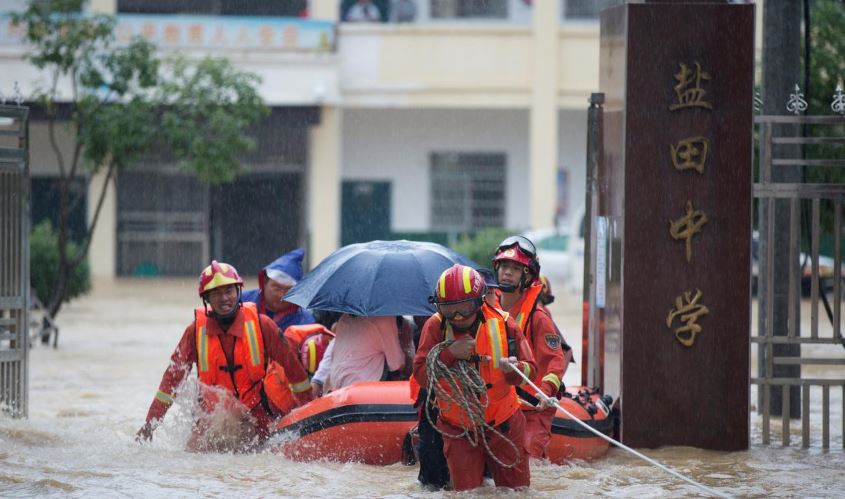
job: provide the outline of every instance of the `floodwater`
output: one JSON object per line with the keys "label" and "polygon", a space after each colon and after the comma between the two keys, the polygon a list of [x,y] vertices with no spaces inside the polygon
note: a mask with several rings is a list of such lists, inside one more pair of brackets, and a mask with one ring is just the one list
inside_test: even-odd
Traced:
{"label": "floodwater", "polygon": [[[441,494],[422,490],[416,481],[417,467],[398,464],[385,467],[325,462],[304,464],[267,452],[251,454],[195,454],[183,450],[190,431],[187,396],[175,404],[150,444],[140,446],[134,440],[170,355],[197,304],[194,280],[158,280],[98,281],[94,293],[67,306],[59,317],[62,325],[58,350],[35,345],[31,353],[29,418],[22,421],[0,417],[0,497],[160,497],[233,497],[437,497]],[[649,456],[725,494],[755,497],[841,497],[845,492],[845,454],[842,449],[842,394],[839,389],[831,390],[831,451],[821,451],[821,408],[813,405],[813,448],[800,450],[800,429],[794,421],[792,448],[782,448],[777,424],[773,424],[772,447],[761,445],[759,416],[752,412],[752,445],[749,451],[728,453],[673,447],[645,451]],[[502,491],[489,486],[460,496],[613,497],[684,497],[701,495],[697,489],[616,448],[597,462],[576,462],[565,466],[533,461],[530,491]],[[554,305],[555,317],[575,347],[580,329],[580,299],[562,295]],[[566,384],[577,384],[579,374],[572,368],[565,378]]]}

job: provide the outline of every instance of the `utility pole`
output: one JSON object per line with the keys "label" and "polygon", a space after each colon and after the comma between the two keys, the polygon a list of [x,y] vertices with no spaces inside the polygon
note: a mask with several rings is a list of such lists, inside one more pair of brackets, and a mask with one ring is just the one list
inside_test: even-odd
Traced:
{"label": "utility pole", "polygon": [[[801,44],[802,2],[770,0],[763,3],[762,91],[763,115],[786,115],[786,103],[796,83],[802,80],[801,61]],[[775,216],[775,232],[772,238],[774,246],[774,261],[771,268],[775,277],[773,281],[773,302],[768,304],[762,299],[758,311],[758,321],[761,337],[767,333],[764,328],[771,327],[773,336],[788,336],[789,272],[797,272],[798,261],[789,261],[789,233],[784,229],[790,226],[789,200],[778,199],[775,203],[775,214],[768,213],[767,203],[759,203],[760,259],[758,282],[758,298],[766,296],[768,264],[765,260],[769,242],[764,231],[768,224],[768,216]],[[778,167],[772,169],[772,181],[778,182],[800,183],[802,178],[801,167]],[[800,344],[775,344],[773,353],[777,357],[800,357]],[[800,377],[800,365],[787,365],[775,364],[774,377]],[[801,409],[799,387],[790,387],[790,417],[800,417]],[[771,390],[770,409],[772,415],[782,415],[782,390]],[[801,147],[785,145],[779,150],[778,157],[787,158],[801,158]],[[782,125],[774,130],[775,135],[798,135],[798,125]],[[758,373],[762,374],[764,350],[761,346],[758,350]],[[767,305],[773,308],[773,324],[766,324]],[[800,325],[800,301],[795,307],[796,321]],[[762,398],[758,396],[758,408],[762,403]]]}

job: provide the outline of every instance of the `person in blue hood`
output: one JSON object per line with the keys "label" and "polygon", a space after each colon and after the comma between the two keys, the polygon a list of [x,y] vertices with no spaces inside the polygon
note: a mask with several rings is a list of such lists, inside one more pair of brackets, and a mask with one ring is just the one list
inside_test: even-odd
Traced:
{"label": "person in blue hood", "polygon": [[258,276],[259,288],[243,291],[242,296],[242,301],[256,303],[259,313],[267,315],[275,321],[282,333],[290,325],[312,324],[316,322],[314,317],[310,312],[284,300],[286,293],[303,277],[302,263],[304,252],[303,248],[298,248],[288,253],[284,254],[265,267]]}

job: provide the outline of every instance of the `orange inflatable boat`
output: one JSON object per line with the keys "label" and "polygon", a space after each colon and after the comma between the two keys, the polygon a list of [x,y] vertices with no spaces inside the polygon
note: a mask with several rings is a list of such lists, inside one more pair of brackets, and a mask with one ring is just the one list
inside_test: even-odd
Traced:
{"label": "orange inflatable boat", "polygon": [[[410,430],[417,424],[418,414],[410,398],[408,381],[361,382],[330,393],[293,411],[276,423],[272,448],[289,458],[300,461],[326,459],[334,461],[385,465],[403,461],[403,445]],[[550,461],[560,464],[572,459],[592,459],[602,456],[609,448],[608,442],[593,434],[559,410],[552,425],[552,436],[548,451]],[[560,405],[593,428],[609,436],[613,433],[615,417],[608,408],[609,398],[582,387],[567,388],[568,397],[560,399]]]}

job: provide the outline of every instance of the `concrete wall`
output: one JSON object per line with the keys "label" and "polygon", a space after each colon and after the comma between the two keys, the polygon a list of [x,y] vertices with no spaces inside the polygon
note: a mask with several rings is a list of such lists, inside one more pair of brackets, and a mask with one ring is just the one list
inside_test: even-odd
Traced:
{"label": "concrete wall", "polygon": [[[430,231],[430,153],[439,151],[500,152],[507,153],[506,226],[515,229],[527,228],[529,212],[527,179],[529,158],[528,110],[464,110],[444,109],[400,110],[344,109],[342,120],[342,180],[382,180],[392,182],[391,229],[395,231]],[[559,115],[560,129],[559,164],[567,167],[570,177],[568,213],[574,212],[578,203],[583,203],[586,138],[586,111],[561,111]]]}
{"label": "concrete wall", "polygon": [[[536,53],[535,32],[529,24],[523,26],[504,23],[469,24],[465,23],[391,25],[346,23],[339,25],[340,86],[344,105],[350,107],[492,108],[501,109],[529,107],[537,73],[534,61],[546,56]],[[598,22],[560,26],[557,33],[557,46],[550,51],[549,57],[558,57],[558,69],[553,83],[558,90],[558,105],[564,108],[577,109],[598,86],[598,57],[599,35]]]}

